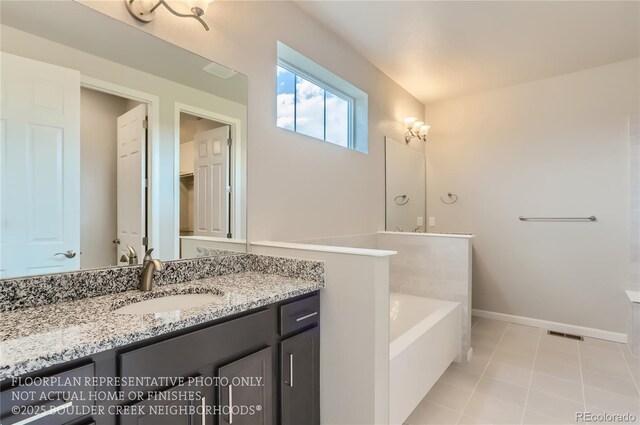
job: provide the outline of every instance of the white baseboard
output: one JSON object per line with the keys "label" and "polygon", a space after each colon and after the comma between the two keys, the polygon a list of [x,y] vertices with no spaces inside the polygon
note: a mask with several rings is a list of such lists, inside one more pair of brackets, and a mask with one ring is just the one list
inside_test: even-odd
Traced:
{"label": "white baseboard", "polygon": [[627,343],[627,334],[579,326],[549,321],[538,319],[519,316],[476,309],[472,309],[472,314],[479,317],[503,321],[541,328],[547,330],[578,335],[607,340],[620,343]]}

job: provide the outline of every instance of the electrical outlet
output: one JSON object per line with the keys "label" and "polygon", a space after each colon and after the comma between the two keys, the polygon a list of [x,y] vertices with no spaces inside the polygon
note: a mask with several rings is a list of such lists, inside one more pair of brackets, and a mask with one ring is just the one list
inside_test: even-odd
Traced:
{"label": "electrical outlet", "polygon": [[417,217],[417,226],[423,226],[424,224],[424,217]]}
{"label": "electrical outlet", "polygon": [[428,226],[431,227],[435,227],[436,225],[436,217],[429,217],[428,220]]}

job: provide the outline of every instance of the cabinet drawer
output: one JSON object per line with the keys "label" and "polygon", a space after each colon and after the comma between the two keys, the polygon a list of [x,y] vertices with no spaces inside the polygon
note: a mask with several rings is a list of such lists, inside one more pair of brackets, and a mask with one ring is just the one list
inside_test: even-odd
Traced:
{"label": "cabinet drawer", "polygon": [[[145,378],[152,377],[178,377],[185,376],[205,366],[233,356],[240,352],[269,345],[277,330],[275,309],[269,309],[176,337],[128,352],[119,354],[120,376],[125,377]],[[124,391],[148,391],[161,389],[161,387],[149,387],[142,385],[129,385],[120,389]]]}
{"label": "cabinet drawer", "polygon": [[280,335],[286,335],[313,324],[319,323],[320,315],[320,309],[319,295],[316,295],[306,298],[287,304],[280,307]]}
{"label": "cabinet drawer", "polygon": [[[0,403],[1,409],[0,418],[3,425],[11,425],[19,423],[31,423],[42,425],[62,424],[90,413],[91,407],[94,403],[90,394],[94,389],[92,379],[95,375],[94,363],[84,365],[56,374],[43,377],[41,381],[33,377],[33,384],[25,385],[7,389],[0,394]],[[19,410],[18,414],[12,414],[14,408]]]}

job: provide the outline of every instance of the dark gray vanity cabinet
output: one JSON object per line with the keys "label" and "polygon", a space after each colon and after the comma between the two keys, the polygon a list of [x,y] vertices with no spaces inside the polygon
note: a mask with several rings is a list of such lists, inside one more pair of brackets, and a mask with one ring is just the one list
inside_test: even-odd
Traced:
{"label": "dark gray vanity cabinet", "polygon": [[[190,385],[181,385],[157,393],[151,398],[140,403],[132,405],[128,413],[120,416],[120,425],[213,425],[213,416],[206,414],[205,406],[211,401],[210,396],[207,401],[207,388]],[[190,397],[184,397],[185,393]]]}
{"label": "dark gray vanity cabinet", "polygon": [[320,335],[318,326],[310,329],[281,342],[281,393],[280,397],[281,403],[281,425],[315,425],[319,424],[320,409],[319,402],[319,351]]}
{"label": "dark gray vanity cabinet", "polygon": [[[7,425],[26,422],[46,425],[217,425],[319,425],[319,295],[315,292],[186,329],[162,335],[29,374],[25,377],[121,378],[121,383],[98,387],[41,387],[33,389],[38,394],[45,391],[54,398],[45,400],[47,414],[40,419],[32,419],[40,410],[28,409],[18,414],[12,414],[11,407],[29,406],[35,403],[17,399],[14,393],[32,389],[13,385],[8,379],[0,383],[0,424]],[[98,400],[83,396],[97,391],[105,393],[126,395],[124,399]],[[149,377],[178,377],[183,381],[167,385],[144,381]],[[64,413],[48,410],[72,406],[92,409]],[[71,394],[85,395],[74,400]]]}
{"label": "dark gray vanity cabinet", "polygon": [[273,387],[273,347],[268,347],[257,352],[242,358],[220,368],[218,375],[221,379],[221,386],[219,386],[219,404],[221,411],[219,425],[271,425],[273,421],[273,398],[274,394]]}

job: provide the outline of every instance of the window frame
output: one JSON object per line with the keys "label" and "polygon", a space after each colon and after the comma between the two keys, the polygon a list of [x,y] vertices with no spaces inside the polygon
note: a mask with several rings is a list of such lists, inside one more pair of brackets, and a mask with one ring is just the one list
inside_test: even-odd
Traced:
{"label": "window frame", "polygon": [[[351,150],[356,150],[355,141],[355,105],[356,99],[322,80],[281,58],[278,58],[276,65],[292,73],[296,77],[302,78],[316,85],[324,90],[323,109],[324,107],[323,122],[323,139],[297,132],[297,82],[294,78],[294,111],[293,130],[278,126],[278,128],[289,131],[329,143],[333,145],[347,148]],[[326,106],[327,91],[333,95],[347,101],[348,105],[347,146],[346,146],[326,140],[327,129]]]}

